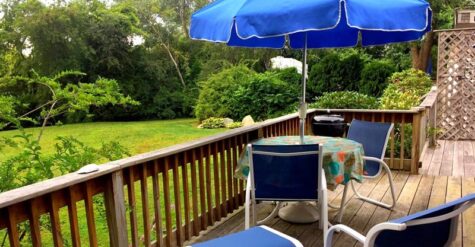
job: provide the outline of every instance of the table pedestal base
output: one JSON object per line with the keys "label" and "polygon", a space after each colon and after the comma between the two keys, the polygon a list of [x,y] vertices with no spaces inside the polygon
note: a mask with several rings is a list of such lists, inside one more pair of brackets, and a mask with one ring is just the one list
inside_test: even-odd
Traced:
{"label": "table pedestal base", "polygon": [[310,203],[306,202],[291,202],[293,203],[288,203],[288,205],[280,209],[278,215],[283,220],[293,223],[312,223],[318,221],[320,217],[316,206]]}

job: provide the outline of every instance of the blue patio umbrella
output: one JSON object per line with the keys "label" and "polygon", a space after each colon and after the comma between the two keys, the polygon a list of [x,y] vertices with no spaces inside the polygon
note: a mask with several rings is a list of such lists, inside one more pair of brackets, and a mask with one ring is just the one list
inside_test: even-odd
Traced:
{"label": "blue patio umbrella", "polygon": [[190,35],[192,39],[223,43],[233,46],[256,48],[281,48],[304,49],[302,76],[302,95],[300,101],[300,135],[303,142],[306,111],[305,103],[306,77],[306,56],[308,48],[327,48],[350,47],[356,46],[360,41],[362,46],[370,46],[417,40],[431,29],[431,20],[432,12],[428,3],[424,0],[216,0],[193,14],[191,20]]}

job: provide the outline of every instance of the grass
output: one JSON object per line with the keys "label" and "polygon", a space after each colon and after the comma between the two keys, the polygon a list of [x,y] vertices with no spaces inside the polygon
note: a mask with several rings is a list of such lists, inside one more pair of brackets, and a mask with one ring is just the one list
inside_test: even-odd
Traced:
{"label": "grass", "polygon": [[[180,119],[176,120],[143,121],[139,122],[101,122],[63,125],[47,127],[44,132],[43,137],[40,143],[44,154],[50,154],[54,152],[54,145],[58,136],[72,136],[89,146],[97,148],[103,143],[113,141],[117,141],[128,149],[132,155],[143,153],[169,146],[180,143],[186,142],[225,131],[224,129],[200,129],[196,128],[198,122],[194,119]],[[0,161],[13,155],[14,149],[6,148],[0,155]],[[8,138],[18,134],[20,132],[15,131],[0,131],[0,138],[4,137]],[[36,137],[39,132],[40,128],[29,128],[25,131],[32,134]]]}
{"label": "grass", "polygon": [[[72,136],[92,147],[99,147],[103,142],[118,141],[130,151],[132,155],[138,154],[197,139],[225,131],[225,129],[221,129],[213,130],[196,128],[197,122],[193,119],[180,119],[178,120],[148,121],[138,122],[108,122],[76,124],[47,127],[40,143],[43,149],[43,154],[50,154],[54,152],[54,145],[58,136]],[[103,205],[95,203],[96,228],[99,246],[108,246],[108,231],[105,219],[101,214],[104,210],[99,210]],[[84,246],[88,244],[87,224],[85,217],[84,202],[78,202],[78,217],[80,229],[81,241]],[[62,208],[60,212],[61,229],[64,241],[66,246],[70,246],[70,240],[69,224],[67,208]],[[136,206],[139,229],[139,233],[143,234],[142,207],[140,187],[140,183],[136,183],[135,188],[137,202]],[[43,228],[41,232],[43,244],[49,245],[53,245],[51,232]],[[7,158],[14,155],[14,149],[6,149],[0,155],[0,160]],[[17,131],[1,131],[0,137],[12,137],[20,132]],[[151,177],[147,181],[149,189],[148,192],[148,197],[153,198],[152,191]],[[39,133],[39,128],[30,128],[25,130],[35,136]],[[163,187],[161,191],[162,216],[164,216],[163,197]],[[26,238],[22,243],[26,246],[30,246],[30,238]],[[153,209],[153,200],[149,200],[149,208]],[[1,230],[0,235],[1,237],[5,236],[5,230]],[[173,187],[171,187],[172,202],[174,204],[173,191]],[[175,217],[175,213],[173,210],[172,215],[173,222]],[[183,197],[183,191],[180,191],[182,200],[186,198]],[[45,219],[45,222],[49,223],[49,219]],[[103,195],[97,195],[98,199]],[[180,175],[180,183],[182,183]]]}

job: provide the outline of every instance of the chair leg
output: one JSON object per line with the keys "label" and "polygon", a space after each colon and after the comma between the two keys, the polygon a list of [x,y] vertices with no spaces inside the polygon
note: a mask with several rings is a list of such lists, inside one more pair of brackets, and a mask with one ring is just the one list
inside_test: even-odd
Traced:
{"label": "chair leg", "polygon": [[249,228],[251,224],[250,219],[251,221],[250,210],[251,210],[250,208],[255,200],[251,199],[251,187],[250,174],[247,180],[245,198],[245,230],[249,229]]}
{"label": "chair leg", "polygon": [[390,188],[391,195],[392,199],[392,203],[391,204],[387,204],[373,199],[368,197],[363,196],[357,192],[357,191],[354,187],[353,183],[351,183],[351,186],[357,198],[364,201],[389,209],[392,209],[395,205],[396,202],[395,191],[392,174],[390,170],[390,168],[385,165],[382,166],[385,170],[388,176]]}
{"label": "chair leg", "polygon": [[343,194],[341,201],[339,212],[337,216],[337,220],[335,220],[339,223],[341,223],[343,215],[344,210],[345,208],[346,200],[348,189],[348,183],[351,183],[351,179],[347,184],[344,185],[344,189]]}

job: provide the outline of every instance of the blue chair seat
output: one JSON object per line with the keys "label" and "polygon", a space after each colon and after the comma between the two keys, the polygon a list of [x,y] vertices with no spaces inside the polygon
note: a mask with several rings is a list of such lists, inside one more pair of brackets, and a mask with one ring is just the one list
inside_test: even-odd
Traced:
{"label": "blue chair seat", "polygon": [[258,226],[256,227],[252,227],[247,230],[232,234],[205,242],[192,245],[194,247],[244,247],[242,246],[251,247],[290,247],[303,246],[299,241],[291,237],[277,231],[271,228],[264,226]]}
{"label": "blue chair seat", "polygon": [[457,233],[458,222],[461,214],[475,204],[475,194],[470,194],[459,199],[439,206],[387,222],[381,223],[371,228],[366,237],[356,231],[345,225],[335,225],[330,228],[325,238],[325,247],[330,247],[332,243],[333,234],[337,231],[345,232],[356,239],[365,246],[372,247],[397,247],[401,246],[408,247],[441,247],[450,246],[455,238]]}

